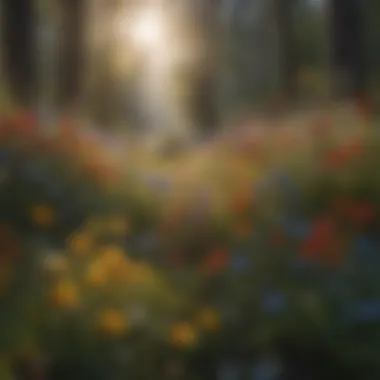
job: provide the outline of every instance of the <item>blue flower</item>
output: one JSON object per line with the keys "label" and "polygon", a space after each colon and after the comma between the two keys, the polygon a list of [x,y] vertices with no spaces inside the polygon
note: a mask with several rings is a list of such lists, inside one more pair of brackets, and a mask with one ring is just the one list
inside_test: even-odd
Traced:
{"label": "blue flower", "polygon": [[357,322],[376,322],[380,321],[380,299],[374,299],[376,300],[372,300],[364,301],[356,305],[356,306],[352,313],[353,320]]}
{"label": "blue flower", "polygon": [[370,238],[369,237],[361,236],[356,239],[354,247],[356,253],[360,256],[364,258],[370,259],[374,259],[377,255],[377,247],[375,242]]}
{"label": "blue flower", "polygon": [[273,313],[278,313],[284,310],[286,306],[286,300],[283,294],[282,294],[278,292],[270,292],[265,295],[262,299],[261,306],[263,312],[272,314]]}
{"label": "blue flower", "polygon": [[232,269],[237,272],[242,272],[248,269],[248,267],[250,263],[249,257],[244,253],[240,253],[240,252],[233,255],[234,258],[232,262]]}

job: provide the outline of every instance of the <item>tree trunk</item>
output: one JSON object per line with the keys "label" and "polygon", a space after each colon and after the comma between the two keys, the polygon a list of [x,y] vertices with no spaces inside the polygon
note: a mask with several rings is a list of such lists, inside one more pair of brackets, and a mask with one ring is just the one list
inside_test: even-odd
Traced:
{"label": "tree trunk", "polygon": [[36,98],[40,124],[41,129],[46,132],[51,130],[56,123],[57,113],[57,83],[58,78],[57,65],[57,56],[59,44],[58,34],[60,23],[60,9],[58,3],[47,0],[37,0],[36,5],[38,26],[36,58],[37,66],[37,74],[38,92]]}
{"label": "tree trunk", "polygon": [[61,32],[59,46],[60,48],[58,53],[59,57],[58,62],[58,104],[65,109],[75,103],[79,99],[82,76],[82,64],[84,56],[83,42],[84,30],[84,0],[60,0],[61,16]]}
{"label": "tree trunk", "polygon": [[333,50],[333,65],[336,79],[335,87],[335,91],[338,97],[362,97],[367,91],[367,87],[368,71],[364,38],[364,5],[362,0],[332,0],[332,10],[331,14]]}
{"label": "tree trunk", "polygon": [[2,116],[9,111],[11,106],[12,102],[7,73],[6,74],[4,63],[5,65],[4,58],[4,27],[4,21],[6,16],[4,13],[3,4],[0,0],[0,116]]}
{"label": "tree trunk", "polygon": [[4,16],[3,32],[4,34],[2,55],[4,53],[5,60],[4,64],[6,74],[10,82],[12,94],[16,102],[22,106],[30,106],[35,98],[35,37],[35,28],[34,5],[32,0],[3,0],[1,3]]}
{"label": "tree trunk", "polygon": [[218,123],[218,112],[216,90],[217,89],[218,65],[219,52],[218,47],[218,21],[216,15],[218,14],[217,10],[220,2],[208,0],[204,4],[200,3],[194,26],[199,34],[199,40],[203,42],[202,51],[203,58],[196,69],[195,83],[193,89],[192,101],[190,107],[197,126],[201,131],[207,135],[213,133],[217,127]]}
{"label": "tree trunk", "polygon": [[292,0],[275,0],[275,8],[277,24],[279,54],[281,75],[280,84],[280,92],[282,100],[294,98],[295,94],[295,66],[293,50],[293,39],[292,16],[292,7],[293,3]]}

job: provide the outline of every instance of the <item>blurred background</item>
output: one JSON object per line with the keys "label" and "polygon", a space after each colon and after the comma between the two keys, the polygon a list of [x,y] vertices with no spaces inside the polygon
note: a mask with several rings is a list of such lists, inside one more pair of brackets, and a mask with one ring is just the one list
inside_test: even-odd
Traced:
{"label": "blurred background", "polygon": [[[377,36],[377,3],[369,1],[311,1],[199,1],[195,2],[177,1],[67,1],[37,2],[39,1],[5,1],[2,5],[2,70],[8,79],[3,86],[7,96],[17,105],[36,106],[37,98],[56,115],[65,112],[76,112],[107,129],[127,124],[139,125],[146,121],[148,111],[141,104],[147,97],[142,88],[151,64],[147,62],[154,59],[156,67],[166,56],[166,66],[171,65],[170,78],[164,86],[166,95],[174,97],[197,128],[206,129],[244,108],[257,107],[280,98],[289,103],[312,103],[338,98],[367,95],[376,96],[374,87],[378,77]],[[145,9],[155,8],[154,13],[163,13],[150,23],[165,24],[166,33],[153,30],[154,37],[134,37]],[[149,25],[147,29],[161,29],[161,25]],[[155,85],[147,84],[150,93]]]}
{"label": "blurred background", "polygon": [[380,105],[380,1],[370,0],[0,0],[0,380],[273,380],[380,379],[380,250],[380,197],[378,112]]}

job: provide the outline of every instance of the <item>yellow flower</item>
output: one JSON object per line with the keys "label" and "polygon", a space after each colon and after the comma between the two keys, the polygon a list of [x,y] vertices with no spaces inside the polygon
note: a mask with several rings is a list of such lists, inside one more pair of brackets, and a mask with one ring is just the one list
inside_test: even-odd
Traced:
{"label": "yellow flower", "polygon": [[69,239],[68,246],[71,252],[75,253],[76,254],[83,255],[89,253],[93,247],[93,240],[91,236],[92,235],[86,234],[88,233],[81,232],[70,237]]}
{"label": "yellow flower", "polygon": [[127,278],[129,282],[136,284],[150,284],[154,282],[154,274],[152,270],[149,266],[142,264],[132,264],[129,271],[128,276]]}
{"label": "yellow flower", "polygon": [[55,217],[54,212],[54,210],[50,207],[46,205],[37,205],[32,208],[32,218],[34,222],[43,227],[50,227],[54,222]]}
{"label": "yellow flower", "polygon": [[197,321],[200,327],[205,330],[210,331],[214,331],[218,329],[220,324],[220,319],[218,313],[214,310],[209,308],[205,308],[205,309],[200,310],[198,314],[197,315]]}
{"label": "yellow flower", "polygon": [[109,270],[111,270],[119,268],[119,267],[124,265],[126,258],[126,254],[124,250],[119,246],[115,245],[110,245],[103,249],[100,256],[102,262],[105,267]]}
{"label": "yellow flower", "polygon": [[109,335],[115,336],[119,336],[126,332],[128,325],[126,319],[122,313],[117,310],[111,309],[107,309],[102,312],[99,319],[99,326],[101,331]]}
{"label": "yellow flower", "polygon": [[93,286],[100,287],[105,285],[107,281],[107,274],[105,269],[101,264],[100,262],[95,262],[97,263],[94,263],[89,267],[85,277],[85,280],[88,285]]}
{"label": "yellow flower", "polygon": [[197,341],[197,336],[196,332],[194,328],[191,324],[187,323],[177,323],[172,327],[171,334],[171,340],[174,345],[181,347],[190,347],[195,345]]}
{"label": "yellow flower", "polygon": [[64,281],[57,284],[55,288],[52,293],[52,301],[54,305],[60,307],[71,308],[77,306],[79,299],[77,289],[73,283],[68,281]]}
{"label": "yellow flower", "polygon": [[129,224],[126,218],[122,216],[117,216],[110,218],[107,222],[107,228],[111,233],[123,235],[123,234],[127,234],[129,231]]}

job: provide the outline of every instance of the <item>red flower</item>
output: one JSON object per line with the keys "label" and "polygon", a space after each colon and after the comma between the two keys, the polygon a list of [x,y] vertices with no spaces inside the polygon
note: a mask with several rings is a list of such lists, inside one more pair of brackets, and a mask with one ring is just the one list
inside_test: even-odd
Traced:
{"label": "red flower", "polygon": [[311,234],[312,238],[316,239],[319,241],[325,241],[335,236],[337,231],[337,227],[335,222],[332,218],[326,217],[316,220],[312,229]]}
{"label": "red flower", "polygon": [[13,126],[16,133],[19,133],[25,136],[29,137],[36,133],[37,129],[37,120],[36,116],[30,113],[25,112],[15,116],[13,120]]}
{"label": "red flower", "polygon": [[221,248],[213,251],[208,255],[203,263],[203,267],[208,273],[215,274],[219,272],[225,268],[227,266],[228,262],[228,254],[226,250]]}
{"label": "red flower", "polygon": [[349,220],[357,226],[360,227],[366,227],[370,224],[372,223],[376,216],[376,212],[374,208],[370,203],[363,201],[364,202],[359,202],[352,206],[349,211],[348,216]]}
{"label": "red flower", "polygon": [[351,207],[352,207],[353,202],[350,198],[346,197],[339,197],[334,200],[333,200],[331,205],[332,213],[338,217],[341,218],[346,219]]}
{"label": "red flower", "polygon": [[247,211],[252,207],[253,203],[253,197],[251,193],[247,192],[248,193],[242,193],[235,197],[232,201],[232,208],[234,212],[241,213]]}
{"label": "red flower", "polygon": [[336,222],[333,219],[325,217],[316,221],[308,238],[300,245],[300,254],[303,259],[318,262],[322,264],[335,265],[341,263],[342,251],[338,234]]}
{"label": "red flower", "polygon": [[335,266],[340,264],[342,260],[343,249],[338,238],[331,238],[324,240],[320,240],[310,237],[301,245],[300,250],[300,256],[307,261],[311,261],[319,263],[325,265],[331,265]]}
{"label": "red flower", "polygon": [[313,239],[309,238],[301,244],[300,249],[300,255],[303,259],[310,260],[314,261],[313,260],[317,259],[320,254],[322,247],[321,243]]}
{"label": "red flower", "polygon": [[348,144],[347,148],[346,146],[347,154],[351,157],[356,157],[360,156],[363,152],[364,147],[363,145],[363,141],[358,139],[356,139],[354,140]]}
{"label": "red flower", "polygon": [[327,169],[337,169],[347,163],[348,155],[348,154],[347,150],[341,147],[339,147],[327,153],[323,160],[323,167]]}

